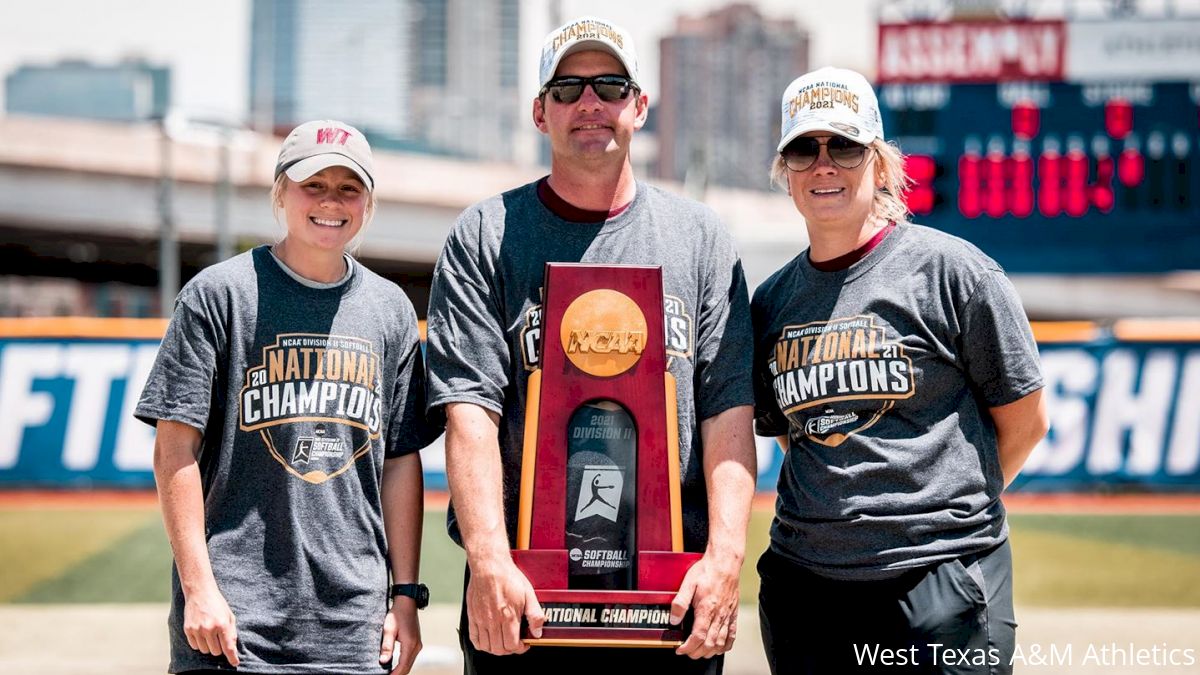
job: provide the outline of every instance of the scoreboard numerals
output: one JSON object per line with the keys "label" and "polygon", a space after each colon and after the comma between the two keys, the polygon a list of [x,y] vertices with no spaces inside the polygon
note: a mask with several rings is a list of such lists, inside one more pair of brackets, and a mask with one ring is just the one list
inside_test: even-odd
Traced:
{"label": "scoreboard numerals", "polygon": [[1013,215],[1019,218],[1025,218],[1032,214],[1035,202],[1033,185],[1034,171],[1034,163],[1027,150],[1022,149],[1015,152],[1010,160],[1011,184],[1011,191],[1008,201],[1009,209]]}
{"label": "scoreboard numerals", "polygon": [[[1035,166],[1025,143],[1016,148],[1011,156],[1006,155],[1000,145],[993,142],[985,157],[972,148],[964,152],[958,159],[959,190],[957,195],[959,211],[965,217],[974,219],[986,214],[989,218],[1001,218],[1007,215],[1023,218],[1032,214],[1035,206],[1035,193],[1034,188]],[[1047,194],[1039,194],[1036,200],[1039,210],[1051,209],[1057,212],[1061,199],[1058,189],[1059,167],[1055,164],[1049,167],[1039,167],[1037,173],[1043,175],[1049,172],[1054,188]]]}
{"label": "scoreboard numerals", "polygon": [[912,181],[910,188],[906,194],[906,203],[910,211],[915,215],[925,215],[931,213],[938,202],[937,192],[935,188],[935,179],[941,175],[940,167],[931,155],[913,155],[905,156],[905,169],[907,174]]}
{"label": "scoreboard numerals", "polygon": [[977,153],[966,152],[959,159],[959,185],[958,202],[960,213],[967,218],[978,218],[983,212],[981,164],[981,159]]}
{"label": "scoreboard numerals", "polygon": [[1082,149],[1075,148],[1068,151],[1063,161],[1065,165],[1065,189],[1064,210],[1067,215],[1073,217],[1080,217],[1086,214],[1089,206],[1088,191],[1089,165],[1087,156]]}
{"label": "scoreboard numerals", "polygon": [[1089,188],[1089,202],[1102,213],[1109,213],[1113,208],[1115,201],[1113,183],[1115,171],[1115,161],[1109,154],[1105,153],[1096,158],[1096,178],[1094,182]]}
{"label": "scoreboard numerals", "polygon": [[[975,148],[968,148],[958,159],[958,210],[964,217],[973,219],[985,216],[998,219],[1007,216],[1026,218],[1036,212],[1044,217],[1083,217],[1092,209],[1106,214],[1114,209],[1116,189],[1121,186],[1128,196],[1147,180],[1146,160],[1136,148],[1127,146],[1115,159],[1104,144],[1100,144],[1090,156],[1077,140],[1065,153],[1060,153],[1057,140],[1046,141],[1036,160],[1030,155],[1028,143],[1016,143],[1011,155],[992,147],[983,157]],[[1181,160],[1170,174],[1182,182],[1187,180],[1187,163]],[[1185,200],[1189,191],[1185,186],[1171,192]],[[1163,192],[1159,185],[1148,185],[1149,192]],[[1160,205],[1152,200],[1150,205]]]}

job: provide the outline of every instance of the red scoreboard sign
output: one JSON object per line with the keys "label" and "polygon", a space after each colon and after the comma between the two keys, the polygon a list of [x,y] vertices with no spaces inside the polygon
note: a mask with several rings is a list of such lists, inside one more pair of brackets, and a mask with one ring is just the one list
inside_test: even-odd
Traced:
{"label": "red scoreboard sign", "polygon": [[886,24],[879,26],[878,79],[880,83],[931,82],[991,82],[1011,80],[1054,81],[1064,79],[1066,26],[1063,21],[973,22]]}

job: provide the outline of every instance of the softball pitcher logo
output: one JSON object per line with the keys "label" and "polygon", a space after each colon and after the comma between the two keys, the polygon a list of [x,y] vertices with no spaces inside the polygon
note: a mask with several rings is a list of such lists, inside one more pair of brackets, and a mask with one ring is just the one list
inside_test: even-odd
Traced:
{"label": "softball pitcher logo", "polygon": [[276,342],[263,348],[261,363],[247,370],[245,384],[239,395],[239,429],[248,432],[258,432],[271,456],[289,473],[311,484],[323,483],[345,472],[361,457],[370,451],[372,441],[380,437],[382,417],[380,359],[368,341],[359,338],[316,334],[285,334],[276,336]]}
{"label": "softball pitcher logo", "polygon": [[595,516],[599,516],[616,523],[618,519],[619,504],[623,481],[622,471],[616,465],[589,465],[583,467],[582,482],[579,492],[579,498],[574,519],[578,521]]}
{"label": "softball pitcher logo", "polygon": [[803,432],[810,440],[831,447],[839,446],[849,436],[872,426],[895,405],[895,401],[911,397],[914,392],[914,380],[911,361],[898,341],[888,339],[885,326],[875,326],[875,317],[862,315],[784,327],[768,363],[777,404],[791,420],[803,420]]}

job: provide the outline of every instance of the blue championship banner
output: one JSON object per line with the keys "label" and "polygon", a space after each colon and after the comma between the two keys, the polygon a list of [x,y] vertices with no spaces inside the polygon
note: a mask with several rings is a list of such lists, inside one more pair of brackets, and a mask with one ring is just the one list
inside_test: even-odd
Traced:
{"label": "blue championship banner", "polygon": [[[1041,350],[1051,428],[1012,487],[1027,492],[1126,490],[1169,492],[1200,492],[1200,329],[1195,324],[1184,330],[1127,323],[1107,332],[1090,327],[1066,336],[1052,324],[1035,325]],[[165,322],[154,320],[58,319],[22,320],[0,319],[0,487],[153,487],[153,430],[131,416],[152,363]],[[774,439],[758,438],[759,491],[774,491],[783,456]],[[427,488],[447,489],[441,440],[422,452]]]}

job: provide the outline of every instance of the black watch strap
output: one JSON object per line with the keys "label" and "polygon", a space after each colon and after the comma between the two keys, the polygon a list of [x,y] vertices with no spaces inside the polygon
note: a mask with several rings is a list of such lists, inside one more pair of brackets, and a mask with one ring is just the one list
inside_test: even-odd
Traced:
{"label": "black watch strap", "polygon": [[418,609],[424,609],[429,604],[429,592],[426,585],[419,583],[413,584],[396,584],[391,587],[390,597],[394,597],[400,595],[406,596],[414,599]]}

